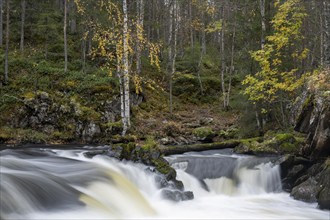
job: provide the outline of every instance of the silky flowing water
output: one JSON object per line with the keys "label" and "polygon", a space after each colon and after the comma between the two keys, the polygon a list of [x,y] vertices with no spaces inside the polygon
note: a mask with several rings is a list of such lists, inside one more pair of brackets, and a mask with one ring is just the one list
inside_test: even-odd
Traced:
{"label": "silky flowing water", "polygon": [[0,196],[0,219],[127,219],[131,218],[148,219],[329,219],[329,211],[319,210],[316,204],[310,204],[294,200],[286,193],[281,190],[281,184],[279,168],[274,162],[274,158],[260,158],[236,155],[227,150],[221,151],[211,151],[170,156],[166,158],[177,171],[177,178],[184,183],[185,189],[193,192],[195,198],[189,201],[175,202],[167,200],[162,197],[162,190],[159,186],[157,174],[145,165],[129,162],[122,162],[106,156],[100,155],[90,158],[85,157],[84,152],[92,149],[65,150],[36,148],[32,149],[9,149],[0,151],[0,177],[1,183]]}

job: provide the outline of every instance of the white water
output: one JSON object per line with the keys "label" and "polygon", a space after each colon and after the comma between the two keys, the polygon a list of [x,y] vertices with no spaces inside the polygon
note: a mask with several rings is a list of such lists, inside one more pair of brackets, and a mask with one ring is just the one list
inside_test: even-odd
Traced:
{"label": "white water", "polygon": [[[186,190],[193,190],[195,197],[192,201],[174,202],[163,199],[156,180],[156,174],[150,172],[146,166],[128,162],[124,163],[104,156],[97,156],[91,159],[84,157],[81,150],[35,150],[30,154],[6,150],[1,152],[0,158],[1,164],[0,219],[126,219],[130,218],[149,219],[329,219],[329,212],[316,209],[317,205],[300,202],[292,199],[287,193],[281,192],[280,185],[279,168],[268,162],[253,164],[249,163],[255,158],[244,158],[219,154],[174,156],[167,158],[177,170],[178,178],[183,181]],[[198,179],[193,175],[196,171]],[[220,161],[225,161],[223,167]]]}

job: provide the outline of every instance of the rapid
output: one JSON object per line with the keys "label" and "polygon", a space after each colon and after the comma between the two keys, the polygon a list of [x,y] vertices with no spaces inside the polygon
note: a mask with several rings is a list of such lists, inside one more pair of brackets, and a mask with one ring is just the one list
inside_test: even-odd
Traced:
{"label": "rapid", "polygon": [[163,197],[157,173],[153,172],[151,168],[144,165],[127,161],[122,161],[102,155],[97,155],[92,158],[86,157],[85,153],[94,149],[89,147],[68,150],[45,148],[15,149],[7,149],[0,151],[0,219],[126,219],[329,219],[329,211],[317,210],[317,205],[294,200],[281,187],[280,169],[276,162],[275,158],[259,158],[251,156],[236,155],[230,150],[209,151],[169,156],[165,158],[177,172],[177,178],[183,182],[185,189],[194,193],[194,200],[176,202],[168,200]]}

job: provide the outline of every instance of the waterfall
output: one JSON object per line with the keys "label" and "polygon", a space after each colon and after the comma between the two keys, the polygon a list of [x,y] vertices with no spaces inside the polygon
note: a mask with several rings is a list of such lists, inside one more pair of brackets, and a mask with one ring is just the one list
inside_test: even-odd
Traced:
{"label": "waterfall", "polygon": [[153,219],[225,219],[234,218],[253,219],[257,218],[298,219],[328,219],[329,212],[316,209],[316,204],[309,204],[291,199],[288,194],[281,191],[279,167],[273,164],[273,158],[244,157],[221,151],[212,151],[171,156],[166,158],[177,171],[177,176],[184,184],[185,189],[193,192],[195,196],[194,200],[179,202],[167,200],[163,196],[159,181],[158,175],[145,165],[117,160],[106,156],[99,155],[92,158],[84,157],[86,149],[57,150],[53,149],[32,148],[23,150],[17,149],[9,149],[0,151],[0,205],[0,219],[83,219],[128,219],[132,218]]}

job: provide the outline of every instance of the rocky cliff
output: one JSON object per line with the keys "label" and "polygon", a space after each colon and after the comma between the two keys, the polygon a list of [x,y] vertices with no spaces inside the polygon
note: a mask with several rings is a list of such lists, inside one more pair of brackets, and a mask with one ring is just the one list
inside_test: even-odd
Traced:
{"label": "rocky cliff", "polygon": [[283,186],[285,190],[289,191],[294,198],[308,202],[317,202],[321,209],[330,209],[330,125],[330,98],[329,81],[325,80],[322,89],[313,90],[309,90],[304,97],[297,119],[295,130],[299,132],[307,134],[307,139],[305,145],[303,146],[298,154],[284,157],[281,166],[282,170]]}

